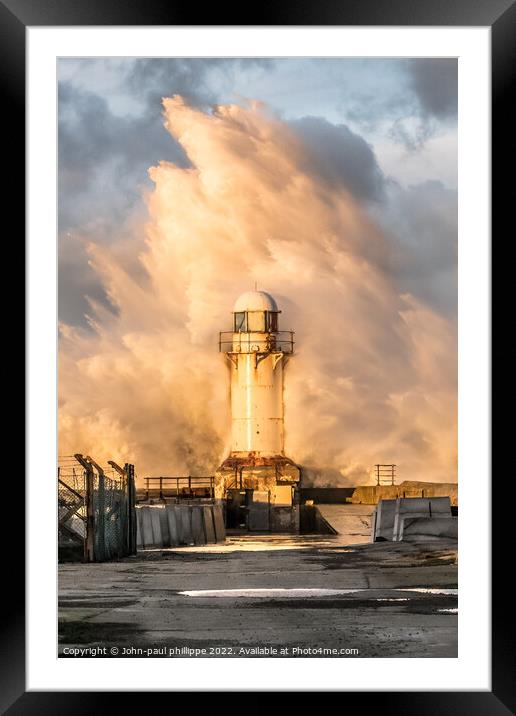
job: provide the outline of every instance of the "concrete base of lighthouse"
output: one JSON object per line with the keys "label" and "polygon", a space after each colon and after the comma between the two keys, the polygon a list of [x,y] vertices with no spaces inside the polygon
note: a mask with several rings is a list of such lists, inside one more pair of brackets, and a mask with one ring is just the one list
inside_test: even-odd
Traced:
{"label": "concrete base of lighthouse", "polygon": [[254,532],[299,533],[299,493],[298,488],[301,472],[299,466],[287,457],[281,455],[265,457],[254,454],[232,453],[221,465],[215,475],[215,497],[226,502],[226,524],[227,528]]}

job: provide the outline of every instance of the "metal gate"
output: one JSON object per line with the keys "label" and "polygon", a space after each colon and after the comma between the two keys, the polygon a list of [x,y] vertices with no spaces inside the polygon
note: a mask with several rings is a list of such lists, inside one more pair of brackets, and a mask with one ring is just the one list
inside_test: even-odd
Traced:
{"label": "metal gate", "polygon": [[93,562],[110,560],[136,553],[136,527],[134,465],[126,464],[123,469],[111,460],[111,476],[107,476],[105,470],[90,457],[76,454],[60,461],[58,472],[58,499],[59,545],[60,551],[82,546],[82,556],[85,561]]}

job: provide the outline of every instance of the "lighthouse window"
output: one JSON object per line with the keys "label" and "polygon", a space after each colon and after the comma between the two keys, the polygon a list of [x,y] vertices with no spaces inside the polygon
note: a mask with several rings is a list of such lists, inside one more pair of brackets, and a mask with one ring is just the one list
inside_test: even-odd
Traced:
{"label": "lighthouse window", "polygon": [[271,332],[277,332],[278,328],[278,314],[275,312],[268,312],[268,330]]}
{"label": "lighthouse window", "polygon": [[244,332],[247,330],[246,321],[246,312],[238,312],[234,314],[234,332]]}
{"label": "lighthouse window", "polygon": [[248,313],[248,330],[251,332],[261,332],[265,331],[265,320],[266,312],[262,311],[253,311]]}

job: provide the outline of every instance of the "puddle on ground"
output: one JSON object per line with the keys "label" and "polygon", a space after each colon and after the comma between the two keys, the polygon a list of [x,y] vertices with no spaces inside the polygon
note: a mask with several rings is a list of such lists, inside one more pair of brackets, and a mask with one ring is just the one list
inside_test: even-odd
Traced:
{"label": "puddle on ground", "polygon": [[[353,594],[366,592],[370,595],[378,590],[368,588],[332,589],[327,588],[237,588],[233,589],[195,590],[179,591],[178,595],[191,597],[242,598],[284,598],[289,599],[327,597]],[[426,593],[434,595],[457,595],[457,589],[423,588],[399,588],[387,591],[401,592],[413,592]],[[411,601],[412,597],[378,597],[368,596],[369,599],[379,602],[406,602]]]}
{"label": "puddle on ground", "polygon": [[194,597],[243,597],[290,598],[332,596],[355,593],[365,591],[364,589],[336,589],[314,588],[250,588],[248,589],[232,589],[210,590],[192,590],[179,592],[180,595]]}
{"label": "puddle on ground", "polygon": [[415,587],[414,587],[408,588],[400,588],[400,591],[406,591],[422,593],[441,595],[458,595],[458,589],[456,588],[452,589],[444,588]]}
{"label": "puddle on ground", "polygon": [[189,553],[187,552],[221,554],[239,551],[246,552],[279,551],[317,549],[325,548],[329,552],[337,551],[341,552],[354,551],[345,549],[331,549],[332,545],[339,544],[337,536],[330,539],[325,539],[318,536],[276,535],[261,535],[257,537],[251,537],[245,536],[228,536],[226,542],[210,545],[193,545],[178,547],[149,549],[145,551],[158,551],[162,553]]}

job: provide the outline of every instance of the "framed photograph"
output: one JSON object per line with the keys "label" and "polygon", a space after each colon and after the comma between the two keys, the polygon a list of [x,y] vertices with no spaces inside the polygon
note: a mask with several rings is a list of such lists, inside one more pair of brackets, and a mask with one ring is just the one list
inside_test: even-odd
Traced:
{"label": "framed photograph", "polygon": [[[442,708],[492,714],[516,713],[510,610],[505,588],[492,594],[492,568],[500,578],[509,526],[491,510],[501,485],[491,479],[490,295],[491,211],[501,225],[511,189],[499,180],[491,201],[491,170],[501,172],[502,138],[511,136],[508,87],[514,71],[515,9],[510,1],[442,5],[416,2],[280,7],[244,19],[207,11],[198,25],[189,9],[152,3],[95,4],[2,0],[3,81],[9,140],[26,148],[26,215],[28,336],[27,387],[26,578],[15,579],[11,613],[2,631],[2,709],[9,713],[101,711],[108,692],[346,691],[392,712],[433,713]],[[10,534],[20,534],[20,509],[16,508]]]}

